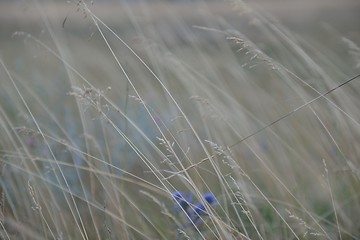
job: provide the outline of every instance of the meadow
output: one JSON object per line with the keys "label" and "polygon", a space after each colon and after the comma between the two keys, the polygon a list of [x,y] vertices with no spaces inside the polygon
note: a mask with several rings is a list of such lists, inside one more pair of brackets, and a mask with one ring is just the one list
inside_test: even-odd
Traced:
{"label": "meadow", "polygon": [[4,1],[0,3],[0,164],[0,239],[276,239],[360,239],[360,151],[358,146],[360,139],[360,52],[359,3],[347,0],[340,4],[330,0],[291,5],[288,1],[255,2],[249,3],[238,0],[210,1],[35,1]]}

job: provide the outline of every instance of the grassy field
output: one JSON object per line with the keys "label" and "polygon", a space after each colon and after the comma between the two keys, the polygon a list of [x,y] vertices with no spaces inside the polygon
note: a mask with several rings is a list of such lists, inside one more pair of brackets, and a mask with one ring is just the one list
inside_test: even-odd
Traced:
{"label": "grassy field", "polygon": [[360,4],[355,1],[305,1],[301,4],[288,1],[255,1],[248,4],[242,1],[85,1],[4,1],[0,3],[0,161],[0,239],[292,239],[360,239],[360,149],[360,75]]}

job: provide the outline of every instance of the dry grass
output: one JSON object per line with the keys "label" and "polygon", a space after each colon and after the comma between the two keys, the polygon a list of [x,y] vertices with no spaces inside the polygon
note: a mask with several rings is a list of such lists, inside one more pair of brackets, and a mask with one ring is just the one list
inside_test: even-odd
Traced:
{"label": "dry grass", "polygon": [[[2,239],[359,239],[360,189],[360,172],[357,143],[360,133],[359,78],[350,78],[359,74],[359,33],[355,23],[340,29],[330,23],[290,30],[257,7],[253,8],[241,1],[230,1],[207,4],[202,2],[174,5],[162,3],[158,5],[115,3],[111,5],[112,11],[120,10],[119,18],[106,16],[102,11],[107,5],[82,1],[64,4],[58,10],[35,0],[19,10],[32,17],[27,24],[6,28],[10,33],[1,36],[4,47],[0,50],[0,145],[1,173],[0,230]],[[187,196],[184,203],[172,194],[182,191]],[[215,194],[216,202],[204,198],[208,192]],[[197,215],[201,206],[207,212]]]}

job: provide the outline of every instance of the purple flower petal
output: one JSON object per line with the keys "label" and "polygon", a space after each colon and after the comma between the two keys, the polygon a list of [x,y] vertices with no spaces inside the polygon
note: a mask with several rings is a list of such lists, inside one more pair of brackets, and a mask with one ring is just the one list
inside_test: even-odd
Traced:
{"label": "purple flower petal", "polygon": [[204,198],[209,204],[214,206],[215,205],[219,205],[219,204],[215,196],[211,193],[205,193],[204,196]]}

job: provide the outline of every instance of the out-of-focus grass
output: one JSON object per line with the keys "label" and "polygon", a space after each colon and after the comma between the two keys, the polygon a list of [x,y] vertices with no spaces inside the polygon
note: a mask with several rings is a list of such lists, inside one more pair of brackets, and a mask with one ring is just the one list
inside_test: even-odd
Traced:
{"label": "out-of-focus grass", "polygon": [[[293,23],[284,26],[264,12],[260,13],[241,1],[217,2],[206,4],[202,2],[152,5],[148,3],[127,4],[123,2],[113,4],[76,2],[50,6],[48,2],[34,2],[6,7],[19,10],[19,19],[27,17],[27,23],[4,19],[7,26],[1,36],[0,142],[1,174],[1,238],[8,239],[304,239],[359,239],[359,167],[357,141],[359,137],[359,78],[306,106],[299,108],[358,73],[360,51],[358,46],[359,34],[355,21],[351,26],[343,18],[343,29],[326,22],[297,28]],[[172,194],[177,191],[193,196],[189,207],[190,219],[182,212],[173,211],[177,201]],[[194,212],[194,204],[205,204],[206,213],[198,222]],[[203,197],[208,191],[215,195],[218,204],[207,204]]]}

